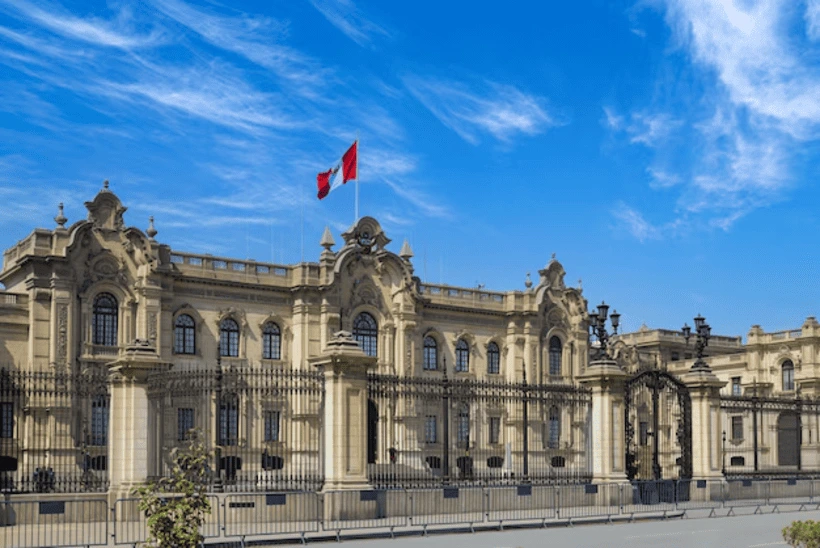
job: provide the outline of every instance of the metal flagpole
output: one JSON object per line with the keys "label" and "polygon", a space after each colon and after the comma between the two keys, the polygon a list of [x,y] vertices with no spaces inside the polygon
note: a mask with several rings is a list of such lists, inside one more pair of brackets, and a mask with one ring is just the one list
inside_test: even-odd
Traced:
{"label": "metal flagpole", "polygon": [[355,199],[355,205],[354,216],[355,214],[354,224],[358,221],[359,217],[359,177],[360,179],[359,170],[359,155],[360,151],[359,146],[359,133],[357,130],[356,147],[356,176]]}

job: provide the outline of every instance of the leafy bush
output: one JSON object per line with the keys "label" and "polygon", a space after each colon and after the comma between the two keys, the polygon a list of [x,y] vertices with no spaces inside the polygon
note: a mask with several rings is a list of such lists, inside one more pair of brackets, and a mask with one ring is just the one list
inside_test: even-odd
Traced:
{"label": "leafy bush", "polygon": [[140,498],[139,510],[146,514],[149,533],[146,545],[153,548],[195,548],[203,542],[204,538],[200,532],[206,516],[211,513],[211,506],[207,494],[209,474],[209,453],[205,448],[200,431],[192,430],[187,447],[174,449],[172,455],[174,466],[170,477],[164,478],[135,489],[133,493]]}
{"label": "leafy bush", "polygon": [[812,520],[796,521],[782,530],[784,540],[791,546],[797,548],[820,548],[820,522],[816,522]]}

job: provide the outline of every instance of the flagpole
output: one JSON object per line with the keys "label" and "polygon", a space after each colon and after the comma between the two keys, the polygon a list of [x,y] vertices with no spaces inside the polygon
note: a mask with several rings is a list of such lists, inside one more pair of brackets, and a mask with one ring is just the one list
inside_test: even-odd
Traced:
{"label": "flagpole", "polygon": [[355,199],[355,205],[354,216],[355,214],[354,224],[358,221],[359,217],[359,177],[360,179],[359,170],[359,163],[358,161],[360,152],[359,143],[359,133],[357,130],[356,145],[356,176]]}

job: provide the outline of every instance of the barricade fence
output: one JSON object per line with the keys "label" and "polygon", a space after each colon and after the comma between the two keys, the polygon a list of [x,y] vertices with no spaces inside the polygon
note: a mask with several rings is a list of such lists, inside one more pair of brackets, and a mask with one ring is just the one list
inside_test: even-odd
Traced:
{"label": "barricade fence", "polygon": [[[783,479],[693,480],[670,480],[568,485],[446,486],[442,488],[390,489],[321,492],[316,491],[210,494],[211,512],[201,530],[207,542],[258,540],[275,537],[291,538],[325,532],[339,536],[343,530],[366,534],[368,530],[419,529],[426,532],[429,526],[447,527],[502,526],[512,523],[543,525],[589,519],[627,519],[649,514],[680,515],[693,510],[714,510],[756,509],[820,509],[820,478],[799,477]],[[147,539],[147,519],[139,510],[137,499],[117,499],[110,508],[104,499],[50,500],[0,501],[0,547],[15,548],[128,545],[137,547]]]}

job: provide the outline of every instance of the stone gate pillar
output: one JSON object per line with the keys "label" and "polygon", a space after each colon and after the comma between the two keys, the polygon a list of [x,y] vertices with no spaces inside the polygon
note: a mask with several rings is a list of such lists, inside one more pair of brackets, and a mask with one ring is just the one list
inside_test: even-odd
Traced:
{"label": "stone gate pillar", "polygon": [[599,360],[590,362],[584,373],[578,377],[579,382],[592,390],[592,402],[590,426],[588,435],[591,442],[587,446],[591,453],[590,458],[593,477],[593,482],[615,482],[626,481],[624,440],[625,436],[624,427],[624,385],[628,376],[614,360]]}
{"label": "stone gate pillar", "polygon": [[167,366],[160,359],[150,341],[138,340],[133,344],[128,346],[118,359],[108,364],[110,388],[110,411],[108,455],[108,465],[110,486],[109,495],[112,499],[129,497],[132,489],[145,483],[149,474],[149,460],[154,439],[149,434],[149,403],[147,391],[147,380],[149,373]]}
{"label": "stone gate pillar", "polygon": [[321,356],[310,359],[310,363],[323,373],[325,382],[325,398],[322,436],[324,448],[324,471],[325,479],[323,491],[370,489],[367,477],[367,414],[368,394],[367,371],[376,365],[377,357],[366,356],[350,332],[338,331],[328,343]]}
{"label": "stone gate pillar", "polygon": [[682,378],[689,391],[692,408],[691,416],[692,432],[692,465],[693,479],[697,480],[712,479],[722,479],[721,412],[719,391],[727,383],[719,379],[710,371],[701,370],[688,372]]}

